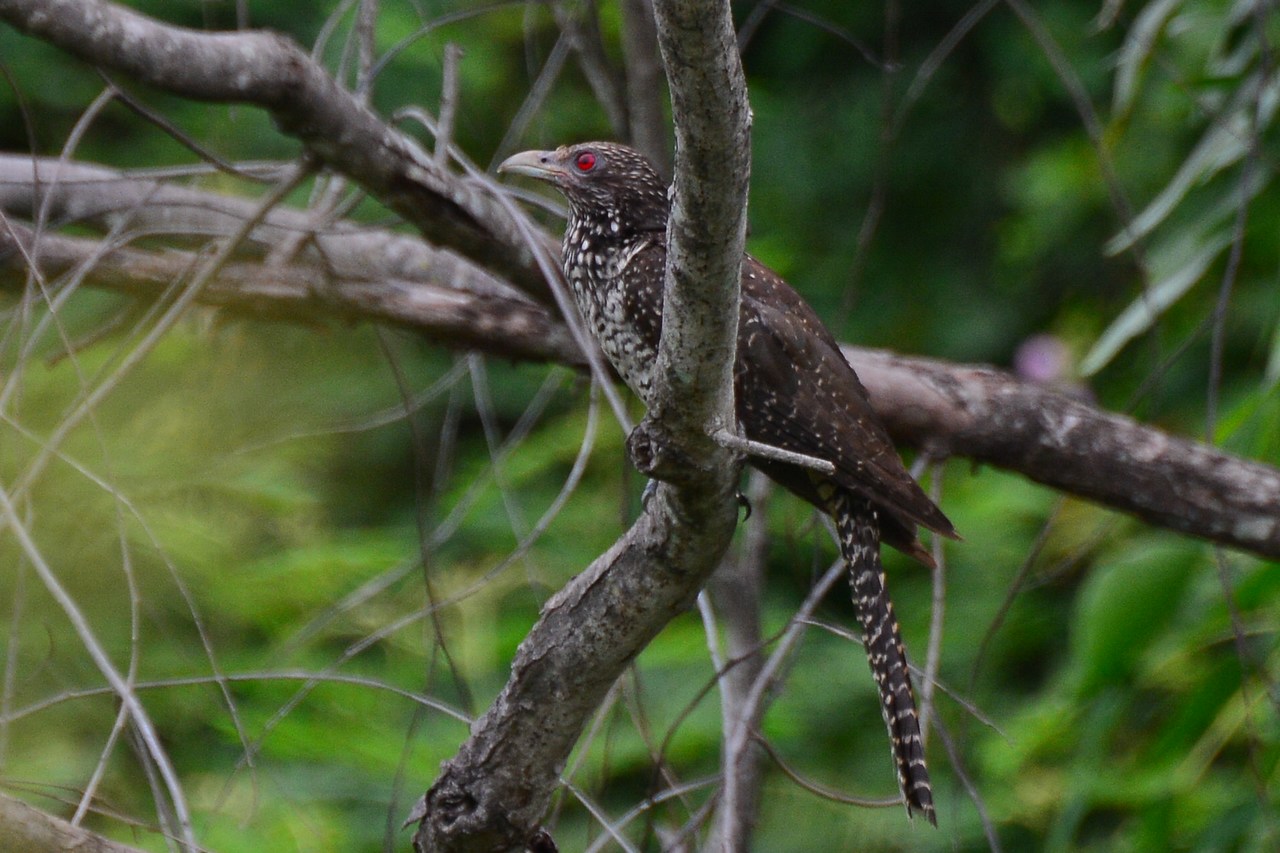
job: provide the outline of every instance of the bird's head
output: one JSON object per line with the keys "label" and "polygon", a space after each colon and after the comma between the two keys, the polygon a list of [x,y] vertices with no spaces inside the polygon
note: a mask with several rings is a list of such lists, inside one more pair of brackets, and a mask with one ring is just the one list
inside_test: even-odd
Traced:
{"label": "bird's head", "polygon": [[635,231],[665,230],[669,204],[666,185],[645,156],[626,146],[607,142],[589,142],[559,147],[553,151],[525,151],[506,159],[498,168],[499,173],[523,175],[550,183],[565,195],[575,219],[610,220],[610,226],[617,222],[618,230]]}

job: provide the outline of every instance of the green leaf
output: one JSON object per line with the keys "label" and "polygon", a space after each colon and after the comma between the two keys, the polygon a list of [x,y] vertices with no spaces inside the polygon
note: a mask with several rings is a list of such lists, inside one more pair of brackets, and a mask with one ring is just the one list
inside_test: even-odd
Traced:
{"label": "green leaf", "polygon": [[1105,367],[1128,342],[1149,329],[1156,319],[1196,284],[1220,252],[1231,242],[1232,232],[1224,228],[1206,239],[1197,234],[1187,235],[1165,246],[1152,260],[1153,284],[1133,302],[1110,324],[1084,358],[1079,369],[1082,376],[1090,376]]}
{"label": "green leaf", "polygon": [[1165,220],[1194,186],[1207,180],[1241,160],[1248,151],[1250,138],[1255,129],[1269,124],[1280,101],[1280,82],[1271,81],[1259,92],[1262,83],[1258,72],[1252,75],[1237,90],[1231,106],[1225,111],[1222,120],[1213,123],[1171,180],[1137,217],[1107,243],[1106,252],[1114,255],[1128,250],[1134,243],[1148,235]]}
{"label": "green leaf", "polygon": [[1183,0],[1158,0],[1143,9],[1134,22],[1125,40],[1116,64],[1117,70],[1113,98],[1113,110],[1118,118],[1128,114],[1136,99],[1140,74],[1147,64],[1158,40],[1166,25]]}

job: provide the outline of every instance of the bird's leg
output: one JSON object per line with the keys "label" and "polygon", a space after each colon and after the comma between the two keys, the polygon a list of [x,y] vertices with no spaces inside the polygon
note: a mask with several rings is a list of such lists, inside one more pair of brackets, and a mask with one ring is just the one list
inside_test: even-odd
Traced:
{"label": "bird's leg", "polygon": [[647,478],[644,488],[641,495],[641,500],[642,510],[647,511],[651,500],[656,495],[659,481],[653,478]]}

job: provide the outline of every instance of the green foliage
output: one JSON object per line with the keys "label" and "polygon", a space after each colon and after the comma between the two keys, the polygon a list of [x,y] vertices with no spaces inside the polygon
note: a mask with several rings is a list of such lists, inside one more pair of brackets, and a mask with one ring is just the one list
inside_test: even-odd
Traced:
{"label": "green foliage", "polygon": [[[448,709],[478,715],[502,686],[515,649],[547,598],[609,545],[635,514],[640,483],[625,471],[623,436],[603,406],[593,431],[585,382],[549,368],[458,357],[396,332],[281,327],[201,309],[178,326],[67,435],[18,502],[19,516],[116,666],[134,676],[186,786],[203,843],[215,851],[406,849],[399,821],[467,732]],[[914,4],[890,35],[894,54],[871,63],[838,30],[885,52],[883,7],[816,0],[803,7],[831,28],[774,9],[744,50],[755,117],[751,249],[804,292],[840,337],[899,350],[1008,366],[1030,335],[1052,334],[1070,353],[1063,383],[1089,376],[1088,393],[1190,437],[1206,432],[1211,317],[1237,245],[1216,397],[1215,440],[1240,455],[1280,462],[1280,306],[1275,297],[1280,204],[1273,189],[1276,19],[1245,2],[1029,3],[1099,116],[1094,137],[1040,43],[999,3],[924,82],[915,75],[972,3]],[[956,754],[931,737],[941,828],[906,825],[900,808],[864,809],[816,798],[767,761],[758,850],[984,850],[986,831],[957,770],[963,766],[1006,850],[1276,850],[1277,648],[1280,578],[1273,566],[1140,525],[998,471],[947,464],[942,502],[966,540],[947,549],[939,709]],[[98,803],[154,824],[155,803],[129,740],[111,741],[118,704],[12,535],[0,536],[0,786],[74,800],[107,752]],[[610,135],[607,119],[571,60],[514,138],[503,140],[559,34],[541,5],[426,4],[382,2],[376,47],[396,50],[372,90],[376,110],[438,106],[445,44],[464,47],[457,141],[481,165],[508,149]],[[640,658],[569,764],[574,785],[615,820],[665,787],[716,773],[722,721],[702,624],[681,616]],[[880,718],[859,648],[835,632],[809,628],[761,729],[780,756],[810,780],[861,796],[890,797],[894,789]],[[0,379],[14,388],[0,408],[0,484],[12,491],[80,400],[115,370],[137,341],[122,332],[68,356],[58,334],[19,356],[34,310],[7,296]],[[102,82],[56,51],[0,26],[0,146],[57,155]],[[836,552],[806,506],[771,497],[764,635],[778,634]],[[299,150],[258,110],[181,101],[118,82],[226,159],[292,158]],[[136,169],[192,163],[196,155],[117,104],[90,125],[73,157]],[[336,4],[255,1],[244,4],[136,2],[136,8],[191,27],[232,27],[235,9],[310,46]],[[929,573],[890,554],[890,579],[912,658],[924,662],[932,588]],[[710,784],[645,808],[623,829],[638,849],[655,850],[714,794]],[[59,314],[67,339],[79,340],[129,304],[82,291]],[[602,832],[581,804],[563,792],[554,819],[562,849],[586,849]],[[317,54],[352,81],[351,9]],[[108,816],[89,816],[90,827],[157,851],[164,842]],[[596,442],[581,479],[543,529],[589,432]],[[406,419],[396,373],[414,393],[450,376],[442,390]],[[852,616],[842,591],[823,604],[818,619],[848,629]],[[619,57],[617,5],[601,6],[608,56]],[[239,181],[217,176],[204,186],[248,193]],[[385,225],[386,211],[366,202],[357,214]]]}

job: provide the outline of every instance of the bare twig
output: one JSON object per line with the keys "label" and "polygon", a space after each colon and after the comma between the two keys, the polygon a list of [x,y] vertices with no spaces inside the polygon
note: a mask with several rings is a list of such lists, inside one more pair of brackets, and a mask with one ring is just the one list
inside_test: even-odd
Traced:
{"label": "bare twig", "polygon": [[463,53],[462,48],[454,43],[448,43],[444,52],[440,107],[437,120],[434,153],[434,163],[441,169],[446,167],[460,96],[460,79],[459,68]]}
{"label": "bare twig", "polygon": [[753,730],[758,727],[764,708],[762,704],[748,708],[747,701],[763,666],[761,613],[767,540],[765,503],[770,487],[769,479],[757,471],[752,471],[748,490],[752,511],[736,558],[726,561],[713,577],[708,591],[723,616],[727,657],[735,663],[727,669],[722,662],[716,662],[721,700],[722,730],[724,737],[721,760],[723,779],[715,831],[717,837],[708,849],[730,851],[750,851],[754,827],[758,819],[763,773],[751,741],[730,737],[738,720],[746,720]]}
{"label": "bare twig", "polygon": [[[929,635],[925,658],[924,674],[920,686],[921,701],[919,718],[922,740],[927,744],[929,733],[929,722],[936,709],[934,701],[937,676],[940,664],[944,617],[946,604],[946,584],[947,566],[945,556],[945,538],[934,535],[931,541],[931,554],[935,564],[932,575],[932,588]],[[941,504],[944,465],[933,464],[931,468],[930,497],[937,506]]]}
{"label": "bare twig", "polygon": [[[10,490],[0,486],[0,515],[43,584],[67,617],[89,656],[126,709],[149,759],[143,766],[153,763],[163,782],[164,790],[174,810],[183,846],[193,853],[198,848],[183,787],[149,715],[132,686],[111,660],[82,611],[49,565],[15,509]],[[27,849],[20,844],[12,849]]]}
{"label": "bare twig", "polygon": [[661,175],[670,177],[672,164],[664,108],[664,77],[660,58],[651,0],[622,0],[620,6],[622,17],[622,47],[626,80],[628,127],[631,143],[654,163]]}
{"label": "bare twig", "polygon": [[594,0],[556,0],[551,5],[557,22],[578,60],[578,64],[597,101],[603,109],[615,135],[622,138],[627,135],[628,119],[621,85],[606,55],[599,28],[598,13]]}
{"label": "bare twig", "polygon": [[813,470],[829,475],[835,473],[835,466],[830,461],[752,440],[720,428],[711,435],[712,439],[723,447],[737,451],[743,454],[786,463]]}

